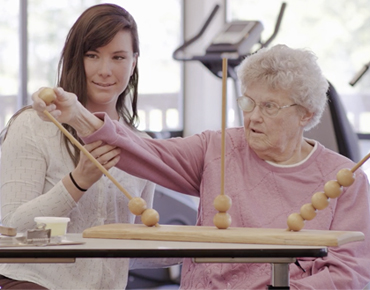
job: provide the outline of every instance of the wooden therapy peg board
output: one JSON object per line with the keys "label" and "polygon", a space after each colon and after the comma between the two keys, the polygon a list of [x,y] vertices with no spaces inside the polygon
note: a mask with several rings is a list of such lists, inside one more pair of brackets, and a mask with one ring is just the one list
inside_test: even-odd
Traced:
{"label": "wooden therapy peg board", "polygon": [[248,244],[263,244],[286,245],[325,246],[339,246],[350,242],[361,241],[365,240],[363,232],[344,231],[301,230],[300,232],[289,231],[285,229],[247,228],[232,227],[222,230],[209,226],[189,226],[167,225],[161,225],[157,227],[148,227],[142,224],[108,224],[94,227],[87,229],[83,232],[83,238],[90,238],[122,239],[131,240],[153,240],[172,241],[195,242],[241,243]]}

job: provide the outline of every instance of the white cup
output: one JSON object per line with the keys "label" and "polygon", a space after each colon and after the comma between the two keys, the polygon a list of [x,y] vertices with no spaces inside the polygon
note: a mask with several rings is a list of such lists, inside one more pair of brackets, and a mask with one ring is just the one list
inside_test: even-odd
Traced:
{"label": "white cup", "polygon": [[51,229],[51,237],[64,237],[67,231],[67,227],[68,223],[71,219],[67,217],[35,217],[34,220],[38,226],[41,224],[45,224],[45,229]]}

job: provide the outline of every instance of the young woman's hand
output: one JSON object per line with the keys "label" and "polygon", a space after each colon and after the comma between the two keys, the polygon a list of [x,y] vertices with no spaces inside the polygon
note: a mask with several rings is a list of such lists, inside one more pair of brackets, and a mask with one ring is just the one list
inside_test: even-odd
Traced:
{"label": "young woman's hand", "polygon": [[[74,182],[72,181],[69,175],[65,176],[63,179],[63,183],[68,191],[76,202],[81,198],[85,191],[78,190],[78,187],[82,189],[86,190],[96,182],[100,179],[103,174],[96,166],[93,162],[91,162],[81,151],[80,156],[80,160],[78,164],[75,169],[71,172]],[[102,144],[102,141],[97,141],[90,144],[84,146],[99,163],[103,165],[106,170],[108,170],[117,164],[120,158],[120,149],[110,145],[106,144]],[[74,183],[75,182],[78,186],[77,188]]]}
{"label": "young woman's hand", "polygon": [[[87,189],[98,180],[99,180],[103,173],[90,160],[81,152],[80,156],[80,160],[77,166],[73,172],[73,176],[76,181],[80,187]],[[90,144],[84,146],[99,163],[103,165],[105,169],[109,170],[111,168],[116,165],[119,160],[120,156],[120,149],[114,146],[106,144],[102,145],[102,141],[97,141]]]}

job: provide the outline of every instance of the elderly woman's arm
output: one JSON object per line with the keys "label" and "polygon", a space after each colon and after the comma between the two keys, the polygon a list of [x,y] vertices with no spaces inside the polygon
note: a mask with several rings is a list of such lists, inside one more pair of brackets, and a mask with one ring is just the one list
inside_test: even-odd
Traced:
{"label": "elderly woman's arm", "polygon": [[[121,149],[121,153],[122,161],[115,166],[137,177],[144,178],[176,191],[183,192],[194,195],[199,195],[199,189],[203,164],[202,147],[197,145],[197,150],[191,149],[186,156],[185,149],[190,147],[185,144],[179,145],[176,149],[177,155],[172,152],[165,150],[158,156],[155,148],[150,146],[151,141],[146,138],[140,138],[130,129],[117,122],[112,121],[105,113],[97,113],[93,114],[79,103],[75,94],[66,92],[62,88],[58,88],[54,90],[57,97],[53,104],[47,105],[39,96],[41,89],[32,95],[33,103],[33,107],[37,112],[40,118],[46,121],[50,121],[43,111],[46,110],[60,122],[72,126],[87,145],[92,140],[101,140],[108,144],[115,145]],[[189,143],[199,142],[200,137],[188,138]],[[177,146],[176,142],[166,142],[165,147]]]}
{"label": "elderly woman's arm", "polygon": [[174,138],[166,140],[160,140],[141,138],[126,126],[112,120],[103,112],[94,114],[104,121],[104,125],[92,134],[86,137],[82,137],[83,142],[88,143],[92,140],[102,140],[102,141],[120,148],[121,152],[121,157],[116,166],[132,175],[152,181],[167,188],[183,193],[199,196],[202,175],[204,163],[204,150],[203,146],[205,142],[203,134],[184,138]]}

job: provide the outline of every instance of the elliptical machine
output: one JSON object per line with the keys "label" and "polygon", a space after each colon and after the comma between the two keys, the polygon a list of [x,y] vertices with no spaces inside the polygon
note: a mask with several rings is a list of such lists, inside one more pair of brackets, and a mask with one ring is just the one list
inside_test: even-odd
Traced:
{"label": "elliptical machine", "polygon": [[[261,34],[264,28],[260,21],[235,21],[226,23],[221,32],[215,36],[212,42],[203,55],[197,55],[187,56],[185,52],[186,48],[201,38],[216,14],[220,6],[216,5],[199,31],[195,36],[186,41],[173,52],[173,59],[180,61],[199,61],[216,76],[222,78],[222,58],[228,58],[228,77],[233,78],[234,88],[238,98],[240,89],[239,91],[238,81],[236,73],[236,68],[242,61],[246,57],[254,53],[260,49],[269,45],[275,38],[280,28],[285,9],[287,4],[284,1],[281,5],[273,33],[265,42],[261,42]],[[242,114],[238,109],[238,116],[241,123],[242,121]],[[251,51],[256,44],[259,45],[258,49]]]}

